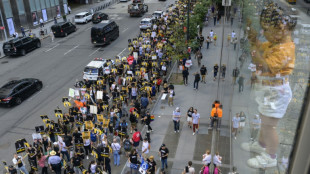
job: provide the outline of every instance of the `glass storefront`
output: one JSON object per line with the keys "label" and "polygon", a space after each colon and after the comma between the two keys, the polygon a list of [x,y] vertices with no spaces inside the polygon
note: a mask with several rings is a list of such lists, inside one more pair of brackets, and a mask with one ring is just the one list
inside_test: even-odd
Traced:
{"label": "glass storefront", "polygon": [[[230,114],[232,132],[231,136],[232,146],[232,154],[233,164],[239,173],[257,173],[261,172],[272,173],[286,173],[288,166],[291,153],[294,147],[294,140],[299,119],[301,119],[302,107],[305,100],[309,77],[310,39],[310,17],[307,10],[304,6],[310,7],[310,5],[303,1],[299,1],[296,5],[291,5],[287,1],[269,0],[240,0],[235,2],[234,6],[228,9],[234,14],[235,9],[240,9],[236,14],[235,19],[240,19],[240,27],[234,36],[240,44],[238,51],[233,52],[238,69],[235,68],[233,74],[235,82],[231,105],[232,111]],[[231,35],[231,43],[234,44],[233,32]]]}

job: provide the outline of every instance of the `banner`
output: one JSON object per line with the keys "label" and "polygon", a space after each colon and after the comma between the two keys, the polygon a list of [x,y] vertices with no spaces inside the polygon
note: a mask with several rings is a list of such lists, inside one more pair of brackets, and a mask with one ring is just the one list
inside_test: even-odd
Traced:
{"label": "banner", "polygon": [[89,131],[86,131],[82,132],[82,137],[84,140],[89,139],[90,139],[90,132]]}
{"label": "banner", "polygon": [[103,97],[103,91],[97,91],[97,99],[101,99],[102,101]]}
{"label": "banner", "polygon": [[46,9],[43,9],[42,11],[43,21],[47,21],[48,20],[47,16]]}
{"label": "banner", "polygon": [[73,98],[75,95],[75,90],[73,88],[69,88],[69,92],[68,96]]}
{"label": "banner", "polygon": [[97,106],[95,105],[90,105],[90,113],[93,114],[97,114]]}
{"label": "banner", "polygon": [[45,133],[43,124],[42,126],[37,126],[35,127],[36,133],[44,134]]}
{"label": "banner", "polygon": [[97,114],[97,118],[98,122],[103,122],[104,119],[102,114]]}
{"label": "banner", "polygon": [[63,118],[62,110],[60,109],[56,109],[54,110],[55,114],[55,117],[59,118]]}
{"label": "banner", "polygon": [[93,122],[91,121],[85,121],[85,128],[89,130],[92,130],[94,127]]}
{"label": "banner", "polygon": [[25,143],[27,143],[29,145],[25,139],[20,139],[16,141],[15,144],[17,154],[20,153],[25,152]]}
{"label": "banner", "polygon": [[42,140],[42,137],[40,133],[32,133],[32,136],[33,140]]}

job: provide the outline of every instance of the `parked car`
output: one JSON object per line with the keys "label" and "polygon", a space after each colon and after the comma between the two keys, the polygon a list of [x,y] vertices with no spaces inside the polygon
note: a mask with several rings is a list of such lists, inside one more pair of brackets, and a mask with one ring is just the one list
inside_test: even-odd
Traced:
{"label": "parked car", "polygon": [[94,13],[92,17],[92,21],[94,24],[99,23],[104,20],[108,20],[109,18],[107,14],[101,12],[97,12],[95,13]]}
{"label": "parked car", "polygon": [[70,22],[60,22],[56,24],[51,27],[51,31],[52,30],[55,37],[65,37],[69,34],[77,30],[76,26]]}
{"label": "parked car", "polygon": [[90,21],[92,20],[92,14],[89,12],[82,12],[75,15],[75,23],[85,23],[85,24]]}
{"label": "parked car", "polygon": [[143,18],[140,23],[140,30],[151,29],[152,25],[152,19],[150,18]]}
{"label": "parked car", "polygon": [[0,104],[10,106],[17,105],[21,104],[23,100],[24,100],[33,94],[38,91],[40,91],[43,86],[43,84],[40,80],[32,78],[25,78],[27,79],[15,80],[11,81],[7,83],[0,88]]}
{"label": "parked car", "polygon": [[16,38],[4,43],[3,46],[3,53],[7,56],[18,55],[22,55],[22,56],[26,55],[26,53],[37,48],[39,48],[41,47],[41,43],[39,38],[35,37],[19,37],[17,38]]}

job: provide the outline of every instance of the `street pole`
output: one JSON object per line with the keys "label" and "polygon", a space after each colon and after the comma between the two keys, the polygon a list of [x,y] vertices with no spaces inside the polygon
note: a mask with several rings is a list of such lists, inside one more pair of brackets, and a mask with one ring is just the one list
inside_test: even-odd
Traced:
{"label": "street pole", "polygon": [[4,28],[5,41],[7,41],[7,37],[6,28],[4,26],[5,25],[3,20],[1,8],[0,11],[0,15],[1,21]]}
{"label": "street pole", "polygon": [[189,24],[190,18],[189,20],[190,8],[190,0],[188,0],[187,9],[187,37],[186,41],[188,45],[188,43],[190,38],[189,31]]}

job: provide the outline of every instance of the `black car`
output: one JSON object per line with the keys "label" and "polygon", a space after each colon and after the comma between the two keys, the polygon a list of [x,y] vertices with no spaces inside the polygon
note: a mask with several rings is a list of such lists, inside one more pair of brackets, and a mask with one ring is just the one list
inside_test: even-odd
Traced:
{"label": "black car", "polygon": [[51,31],[52,30],[55,37],[65,37],[69,34],[76,31],[77,29],[75,25],[70,22],[60,22],[56,24],[55,24],[51,27]]}
{"label": "black car", "polygon": [[43,84],[40,80],[32,78],[25,78],[27,79],[18,80],[14,80],[9,82],[0,88],[0,104],[9,106],[22,104],[21,103],[22,101],[33,94],[38,91],[42,89]]}
{"label": "black car", "polygon": [[91,28],[91,42],[95,45],[104,45],[109,44],[114,40],[116,40],[119,36],[119,26],[113,21],[106,20],[106,21],[100,23],[95,25]]}
{"label": "black car", "polygon": [[94,24],[99,23],[104,20],[108,20],[109,18],[107,14],[101,12],[97,12],[95,13],[94,13],[92,17],[92,21]]}
{"label": "black car", "polygon": [[4,43],[3,46],[3,51],[6,56],[18,55],[22,55],[22,56],[26,55],[26,53],[37,48],[39,48],[41,47],[41,43],[39,38],[35,37],[19,37],[17,38],[16,38]]}

